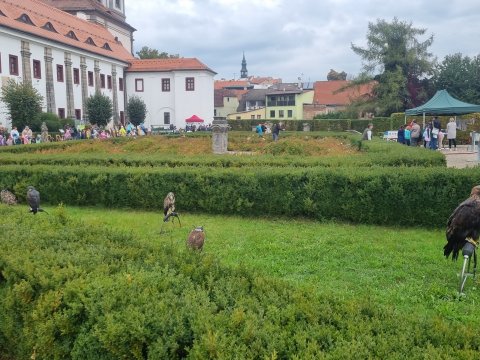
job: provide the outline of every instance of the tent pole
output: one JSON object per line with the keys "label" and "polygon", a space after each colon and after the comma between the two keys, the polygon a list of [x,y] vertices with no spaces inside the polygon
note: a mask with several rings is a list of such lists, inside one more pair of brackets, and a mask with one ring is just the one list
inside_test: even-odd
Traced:
{"label": "tent pole", "polygon": [[425,112],[423,112],[423,129],[425,129],[425,123],[426,121],[425,116]]}

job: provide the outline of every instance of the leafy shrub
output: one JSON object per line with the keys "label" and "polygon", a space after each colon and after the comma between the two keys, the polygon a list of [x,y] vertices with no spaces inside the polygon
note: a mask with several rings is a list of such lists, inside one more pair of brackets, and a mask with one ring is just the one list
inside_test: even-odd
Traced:
{"label": "leafy shrub", "polygon": [[194,253],[171,245],[139,242],[132,235],[79,221],[69,217],[62,206],[50,216],[25,216],[24,212],[1,205],[0,218],[10,219],[0,223],[3,250],[0,255],[0,352],[4,358],[76,359],[285,358],[310,359],[406,358],[410,359],[439,358],[474,358],[480,349],[480,341],[473,327],[435,318],[430,319],[398,314],[393,308],[381,307],[367,300],[342,300],[329,297],[318,297],[306,290],[296,289],[282,281],[266,278],[252,270],[241,267],[234,269],[226,267],[211,255]]}

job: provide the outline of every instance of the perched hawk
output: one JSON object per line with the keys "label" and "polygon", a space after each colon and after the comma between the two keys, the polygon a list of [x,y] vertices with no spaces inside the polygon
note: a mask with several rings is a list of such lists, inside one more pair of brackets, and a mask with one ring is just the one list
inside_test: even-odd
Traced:
{"label": "perched hawk", "polygon": [[38,212],[45,212],[44,210],[40,208],[40,195],[38,191],[32,186],[28,186],[27,197],[27,201],[30,207],[30,213],[31,211],[34,215]]}
{"label": "perched hawk", "polygon": [[448,219],[446,233],[447,243],[444,247],[444,255],[448,258],[451,253],[452,255],[452,259],[456,260],[459,252],[468,241],[475,245],[478,244],[478,240],[480,233],[480,186],[474,186],[471,191],[470,197],[464,201],[456,208]]}
{"label": "perched hawk", "polygon": [[202,226],[198,227],[197,227],[191,231],[187,239],[187,246],[195,250],[202,250],[205,240],[206,236]]}

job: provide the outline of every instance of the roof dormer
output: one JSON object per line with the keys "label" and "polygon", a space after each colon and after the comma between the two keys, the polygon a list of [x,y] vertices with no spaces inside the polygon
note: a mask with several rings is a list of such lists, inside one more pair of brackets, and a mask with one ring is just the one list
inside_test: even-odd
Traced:
{"label": "roof dormer", "polygon": [[67,37],[78,41],[78,39],[74,32],[72,31],[70,31],[66,34],[64,35]]}
{"label": "roof dormer", "polygon": [[85,43],[95,46],[97,46],[91,37],[88,37],[85,42]]}
{"label": "roof dormer", "polygon": [[42,26],[43,29],[53,32],[58,33],[54,27],[51,22],[46,22],[48,23],[44,23],[46,24]]}
{"label": "roof dormer", "polygon": [[24,13],[18,18],[16,20],[30,25],[35,26],[35,25],[28,15]]}
{"label": "roof dormer", "polygon": [[112,50],[109,44],[107,43],[105,43],[102,47],[102,48],[107,50],[112,51]]}

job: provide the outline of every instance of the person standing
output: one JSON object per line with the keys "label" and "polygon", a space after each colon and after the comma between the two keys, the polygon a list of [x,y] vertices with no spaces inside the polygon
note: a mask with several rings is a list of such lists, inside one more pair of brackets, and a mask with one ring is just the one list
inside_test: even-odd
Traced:
{"label": "person standing", "polygon": [[411,127],[409,126],[408,125],[405,129],[404,134],[405,140],[404,144],[408,146],[410,146],[411,138]]}
{"label": "person standing", "polygon": [[280,129],[280,124],[278,123],[276,123],[273,128],[272,134],[273,138],[273,141],[278,141]]}
{"label": "person standing", "polygon": [[424,147],[427,149],[431,148],[430,147],[431,135],[431,125],[432,124],[428,123],[425,128],[423,135],[424,141]]}
{"label": "person standing", "polygon": [[417,124],[416,120],[413,120],[412,122],[411,131],[410,138],[411,136],[410,145],[413,146],[417,147],[420,138],[421,132],[420,126]]}
{"label": "person standing", "polygon": [[397,142],[403,144],[405,144],[405,132],[404,125],[401,125],[397,132]]}
{"label": "person standing", "polygon": [[449,146],[449,150],[451,150],[452,144],[454,145],[454,150],[456,150],[456,130],[457,126],[454,118],[450,118],[449,122],[447,125],[447,137]]}
{"label": "person standing", "polygon": [[263,131],[262,124],[258,124],[256,128],[256,131],[259,137],[263,137]]}
{"label": "person standing", "polygon": [[362,140],[372,140],[372,134],[373,124],[368,124],[367,128],[364,131],[362,135]]}
{"label": "person standing", "polygon": [[441,128],[441,124],[439,119],[437,118],[439,117],[434,117],[433,121],[432,122],[432,127],[431,136],[430,147],[432,150],[436,150],[437,148],[438,143],[438,139]]}

